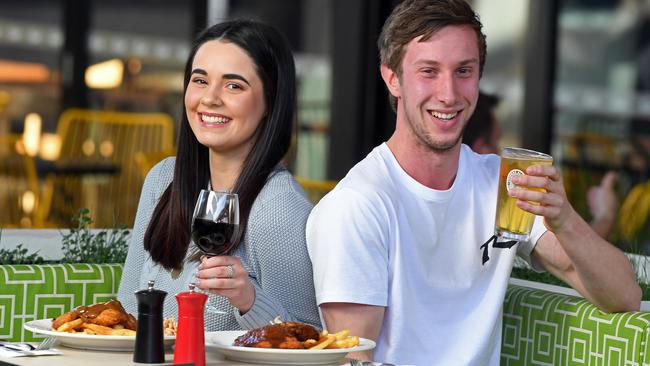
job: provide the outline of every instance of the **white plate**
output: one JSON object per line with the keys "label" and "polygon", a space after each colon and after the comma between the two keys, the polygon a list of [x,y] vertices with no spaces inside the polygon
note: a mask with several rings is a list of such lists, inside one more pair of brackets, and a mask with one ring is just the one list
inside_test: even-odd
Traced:
{"label": "white plate", "polygon": [[360,339],[360,344],[356,347],[344,349],[302,350],[268,349],[234,346],[232,345],[235,339],[246,331],[218,331],[216,332],[206,332],[205,336],[206,344],[206,348],[212,348],[225,355],[228,359],[258,364],[285,365],[329,365],[336,364],[350,352],[356,352],[372,349],[376,346],[374,341],[363,338]]}
{"label": "white plate", "polygon": [[[52,319],[42,319],[30,321],[24,324],[24,328],[31,332],[57,338],[57,343],[64,346],[80,349],[112,351],[133,351],[135,344],[135,336],[121,336],[93,335],[82,333],[70,333],[53,331],[51,328]],[[164,341],[165,347],[169,347],[175,343],[175,336],[164,336]]]}

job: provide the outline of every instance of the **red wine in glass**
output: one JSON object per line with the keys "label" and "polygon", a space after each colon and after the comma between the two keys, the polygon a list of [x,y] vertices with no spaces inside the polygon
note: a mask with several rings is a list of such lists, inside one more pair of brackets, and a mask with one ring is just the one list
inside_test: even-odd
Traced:
{"label": "red wine in glass", "polygon": [[[201,190],[197,199],[193,215],[191,231],[191,237],[193,242],[202,252],[208,256],[224,255],[229,253],[239,238],[239,210],[238,195],[233,193],[221,191]],[[212,313],[219,313],[224,314],[225,312],[216,308],[209,300],[206,306],[206,311]]]}
{"label": "red wine in glass", "polygon": [[210,256],[216,256],[228,253],[233,246],[239,230],[239,225],[235,224],[219,222],[215,222],[211,220],[203,218],[195,218],[193,221],[191,237],[193,242],[198,246],[201,251]]}

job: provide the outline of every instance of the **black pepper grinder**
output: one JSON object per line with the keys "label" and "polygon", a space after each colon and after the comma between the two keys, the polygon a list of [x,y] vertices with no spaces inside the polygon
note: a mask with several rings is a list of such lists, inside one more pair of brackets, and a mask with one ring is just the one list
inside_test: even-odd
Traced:
{"label": "black pepper grinder", "polygon": [[133,361],[137,363],[162,363],[166,360],[164,358],[163,311],[163,302],[167,293],[165,291],[154,289],[154,281],[150,280],[148,283],[148,289],[137,291],[135,294],[138,304],[138,319],[135,348]]}

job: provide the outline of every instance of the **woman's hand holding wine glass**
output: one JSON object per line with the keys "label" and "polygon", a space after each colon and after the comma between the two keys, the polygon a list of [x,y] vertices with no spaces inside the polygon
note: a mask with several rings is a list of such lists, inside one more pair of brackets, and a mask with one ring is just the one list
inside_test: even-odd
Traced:
{"label": "woman's hand holding wine glass", "polygon": [[[206,255],[202,258],[197,277],[197,286],[202,289],[228,298],[232,305],[236,307],[243,313],[249,310],[254,301],[255,291],[246,271],[238,257],[232,256],[226,256],[238,241],[240,232],[239,225],[239,206],[237,194],[226,192],[206,190],[201,190],[197,200],[193,216],[191,237],[193,242]],[[205,306],[208,312],[223,313],[215,308],[213,304],[209,303]]]}
{"label": "woman's hand holding wine glass", "polygon": [[[248,273],[243,266],[239,258],[234,256],[216,256],[212,257],[203,257],[199,270],[200,287],[204,289],[209,289],[211,292],[228,298],[231,304],[235,307],[239,309],[240,313],[245,314],[252,306],[255,299],[255,290],[252,283],[249,278]],[[228,267],[232,268],[232,277],[230,275]]]}

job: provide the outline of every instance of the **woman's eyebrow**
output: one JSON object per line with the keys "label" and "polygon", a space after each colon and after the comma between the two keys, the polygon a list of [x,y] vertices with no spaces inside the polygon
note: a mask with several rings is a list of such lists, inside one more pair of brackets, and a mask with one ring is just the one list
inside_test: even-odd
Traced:
{"label": "woman's eyebrow", "polygon": [[202,75],[207,76],[207,72],[203,69],[197,68],[192,70],[191,74],[197,73]]}
{"label": "woman's eyebrow", "polygon": [[231,74],[224,74],[223,77],[224,79],[233,80],[240,80],[250,86],[250,84],[248,80],[241,75],[237,74],[229,73]]}

